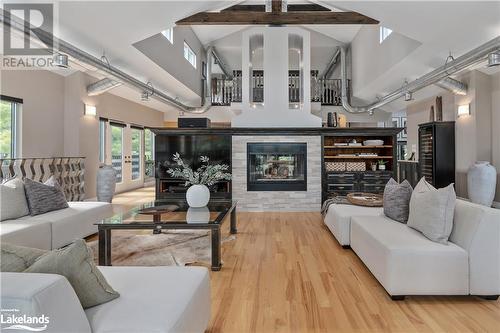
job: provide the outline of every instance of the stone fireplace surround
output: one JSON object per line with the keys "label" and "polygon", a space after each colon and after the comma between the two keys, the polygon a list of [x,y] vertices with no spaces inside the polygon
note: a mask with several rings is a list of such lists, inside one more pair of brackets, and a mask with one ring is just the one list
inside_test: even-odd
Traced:
{"label": "stone fireplace surround", "polygon": [[[321,136],[295,136],[291,135],[281,136],[233,136],[232,141],[232,196],[234,200],[238,200],[238,210],[243,211],[320,211],[321,203]],[[260,142],[285,142],[289,143],[296,142],[307,143],[307,191],[247,191],[247,143],[258,143]]]}

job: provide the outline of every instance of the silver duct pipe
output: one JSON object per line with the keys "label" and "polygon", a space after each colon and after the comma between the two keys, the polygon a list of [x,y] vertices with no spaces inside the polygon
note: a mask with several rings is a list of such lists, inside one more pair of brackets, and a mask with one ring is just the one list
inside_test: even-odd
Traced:
{"label": "silver duct pipe", "polygon": [[121,83],[108,78],[105,78],[98,81],[87,86],[87,92],[88,96],[94,96],[99,95],[112,89],[121,85],[123,84]]}
{"label": "silver duct pipe", "polygon": [[435,85],[440,87],[453,93],[459,95],[466,95],[468,90],[467,84],[449,77],[447,77],[442,80],[436,83],[435,84]]}
{"label": "silver duct pipe", "polygon": [[232,79],[233,77],[233,75],[231,71],[225,64],[221,59],[216,50],[215,47],[212,46],[208,49],[211,51],[207,52],[207,56],[209,55],[213,56],[213,60],[214,59],[216,64],[219,66],[226,77],[228,79]]}
{"label": "silver duct pipe", "polygon": [[481,61],[485,60],[489,53],[500,51],[500,37],[496,37],[488,42],[474,49],[438,68],[409,83],[405,86],[394,91],[386,95],[379,100],[366,106],[356,107],[350,105],[348,100],[347,81],[346,48],[341,47],[341,67],[342,89],[342,105],[347,112],[354,113],[361,113],[368,112],[372,113],[375,109],[387,104],[405,95],[406,92],[415,92],[427,86],[440,81],[447,77]]}
{"label": "silver duct pipe", "polygon": [[[141,92],[146,91],[150,91],[151,87],[132,76],[118,69],[103,62],[99,59],[88,53],[63,40],[58,38],[52,34],[39,28],[35,28],[28,23],[12,15],[6,15],[3,9],[0,9],[0,20],[5,26],[9,26],[30,38],[30,32],[34,34],[41,41],[49,47],[58,46],[58,52],[63,53],[77,60],[92,66],[101,71],[108,74],[109,77],[137,89]],[[174,98],[161,91],[155,89],[155,93],[151,97],[161,102],[172,106],[184,112],[197,114],[204,113],[211,107],[211,103],[206,103],[201,107],[195,107],[186,105]],[[25,26],[30,28],[25,30]]]}
{"label": "silver duct pipe", "polygon": [[324,79],[328,79],[331,75],[334,69],[338,63],[338,55],[339,57],[341,51],[340,47],[336,47],[333,55],[330,61],[324,71],[320,74],[319,78]]}

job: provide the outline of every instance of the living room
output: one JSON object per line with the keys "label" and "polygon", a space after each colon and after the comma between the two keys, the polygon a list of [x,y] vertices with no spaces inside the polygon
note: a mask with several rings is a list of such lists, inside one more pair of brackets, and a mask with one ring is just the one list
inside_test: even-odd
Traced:
{"label": "living room", "polygon": [[1,329],[55,332],[181,332],[452,331],[497,332],[500,325],[500,142],[500,1],[453,1],[445,2],[375,1],[252,1],[62,1],[35,3],[14,1],[2,3],[2,49],[0,129],[0,161]]}

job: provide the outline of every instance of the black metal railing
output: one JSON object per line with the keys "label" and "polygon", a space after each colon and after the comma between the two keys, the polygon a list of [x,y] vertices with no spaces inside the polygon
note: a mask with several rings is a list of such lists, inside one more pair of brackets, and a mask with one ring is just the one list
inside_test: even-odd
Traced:
{"label": "black metal railing", "polygon": [[[234,79],[212,78],[212,90],[211,99],[212,105],[224,106],[228,106],[232,103],[240,103],[242,100],[242,82],[241,71],[235,71]],[[319,102],[323,105],[341,106],[341,79],[318,79],[314,74],[311,78],[311,102]],[[252,102],[257,103],[263,102],[264,98],[264,77],[262,71],[254,71],[254,75],[250,84],[252,91]],[[301,80],[300,76],[293,71],[290,71],[289,78],[289,103],[300,103]],[[350,90],[350,81],[348,81],[348,93]]]}
{"label": "black metal railing", "polygon": [[68,201],[83,201],[85,198],[84,178],[85,168],[85,157],[53,157],[49,158],[4,158],[0,159],[0,182],[10,178],[18,177],[24,180],[26,178],[37,181],[43,182],[54,176],[58,182]]}

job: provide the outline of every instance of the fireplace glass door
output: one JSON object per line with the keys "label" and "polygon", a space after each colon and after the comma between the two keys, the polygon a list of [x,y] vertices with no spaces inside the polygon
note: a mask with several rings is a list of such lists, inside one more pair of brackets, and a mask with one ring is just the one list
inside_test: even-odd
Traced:
{"label": "fireplace glass door", "polygon": [[307,143],[248,143],[247,148],[247,191],[307,191]]}

